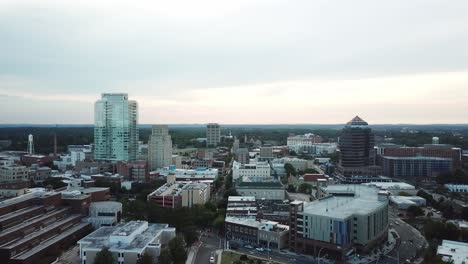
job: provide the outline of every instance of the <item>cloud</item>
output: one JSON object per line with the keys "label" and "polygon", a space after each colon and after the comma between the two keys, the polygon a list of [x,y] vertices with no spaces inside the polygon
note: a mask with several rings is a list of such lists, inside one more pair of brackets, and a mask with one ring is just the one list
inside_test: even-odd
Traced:
{"label": "cloud", "polygon": [[[351,1],[298,1],[293,4],[281,0],[247,1],[141,1],[29,1],[0,1],[0,94],[23,97],[24,114],[9,112],[8,121],[35,122],[41,110],[34,104],[46,101],[73,113],[76,106],[91,108],[101,92],[125,91],[140,102],[141,121],[150,123],[161,120],[167,123],[201,122],[266,123],[338,123],[349,119],[349,113],[359,112],[368,113],[373,122],[381,123],[404,120],[417,123],[438,122],[464,122],[466,115],[454,108],[466,108],[466,72],[468,68],[468,2],[460,0],[447,2],[438,0],[394,1],[384,3],[367,0]],[[69,114],[57,115],[57,122],[92,122],[92,115]],[[40,120],[47,121],[47,114]]]}

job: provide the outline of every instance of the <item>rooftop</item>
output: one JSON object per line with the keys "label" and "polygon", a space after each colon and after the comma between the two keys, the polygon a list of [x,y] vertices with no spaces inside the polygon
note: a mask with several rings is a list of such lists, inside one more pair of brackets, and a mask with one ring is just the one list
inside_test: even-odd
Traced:
{"label": "rooftop", "polygon": [[228,198],[228,202],[255,202],[256,200],[255,196],[229,196]]}
{"label": "rooftop", "polygon": [[453,261],[452,264],[457,264],[468,263],[468,243],[459,242],[457,241],[443,240],[441,245],[437,247],[437,254],[442,256],[443,260],[446,261]]}
{"label": "rooftop", "polygon": [[272,189],[283,188],[283,186],[279,180],[273,177],[253,177],[243,176],[238,180],[236,188],[263,188]]}
{"label": "rooftop", "polygon": [[[95,249],[99,249],[104,247],[108,247],[110,251],[135,250],[141,251],[150,243],[152,243],[164,229],[168,228],[168,224],[155,224],[144,221],[130,221],[132,222],[125,223],[112,227],[102,227],[80,240],[79,243],[82,244],[84,249],[90,248]],[[113,243],[110,236],[131,237],[129,236],[134,235],[133,239],[131,239],[130,243]],[[144,228],[146,224],[148,228]]]}
{"label": "rooftop", "polygon": [[355,116],[353,119],[346,123],[347,126],[367,126],[368,124],[368,123],[358,116]]}
{"label": "rooftop", "polygon": [[148,195],[149,196],[177,196],[181,195],[182,191],[187,189],[196,190],[202,190],[208,188],[209,184],[209,183],[200,182],[182,181],[181,182],[177,182],[167,183],[163,185]]}
{"label": "rooftop", "polygon": [[388,201],[378,201],[378,189],[374,187],[362,185],[331,185],[323,189],[331,195],[325,198],[304,204],[304,213],[311,215],[323,215],[339,219],[345,219],[354,215],[364,215],[369,213],[388,204]]}
{"label": "rooftop", "polygon": [[398,190],[402,189],[409,190],[414,190],[415,188],[414,186],[403,182],[371,182],[367,183],[363,183],[363,185],[374,186],[375,186],[381,189],[390,190]]}

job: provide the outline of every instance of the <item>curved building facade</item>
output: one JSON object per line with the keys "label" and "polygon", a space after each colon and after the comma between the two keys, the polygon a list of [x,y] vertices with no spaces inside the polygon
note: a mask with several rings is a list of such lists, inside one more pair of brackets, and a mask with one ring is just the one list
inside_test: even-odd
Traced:
{"label": "curved building facade", "polygon": [[344,176],[352,176],[356,175],[363,176],[375,176],[379,174],[381,170],[380,167],[375,165],[376,153],[374,146],[374,135],[372,131],[368,126],[368,123],[356,115],[352,120],[348,122],[343,130],[339,140],[340,157],[338,167],[338,173]]}

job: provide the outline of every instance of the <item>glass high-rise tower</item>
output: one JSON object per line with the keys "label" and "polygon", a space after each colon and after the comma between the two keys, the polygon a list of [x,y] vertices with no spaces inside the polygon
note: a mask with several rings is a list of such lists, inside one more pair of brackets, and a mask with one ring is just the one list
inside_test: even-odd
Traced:
{"label": "glass high-rise tower", "polygon": [[137,124],[138,117],[137,102],[132,100],[128,100],[128,95],[121,93],[104,93],[101,97],[95,104],[95,116],[94,139],[95,148],[94,149],[94,157],[96,160],[119,161],[127,161],[136,160],[138,145],[138,129]]}

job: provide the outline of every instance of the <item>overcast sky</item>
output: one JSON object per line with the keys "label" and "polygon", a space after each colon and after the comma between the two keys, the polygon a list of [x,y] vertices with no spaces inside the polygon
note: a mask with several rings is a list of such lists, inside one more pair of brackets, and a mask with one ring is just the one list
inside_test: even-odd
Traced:
{"label": "overcast sky", "polygon": [[93,105],[103,92],[125,92],[139,103],[139,123],[204,123],[208,122],[231,123],[344,123],[358,114],[370,123],[468,123],[468,0],[430,0],[355,1],[307,0],[302,1],[250,0],[127,1],[42,1],[1,0],[0,8],[0,123],[93,123]]}

